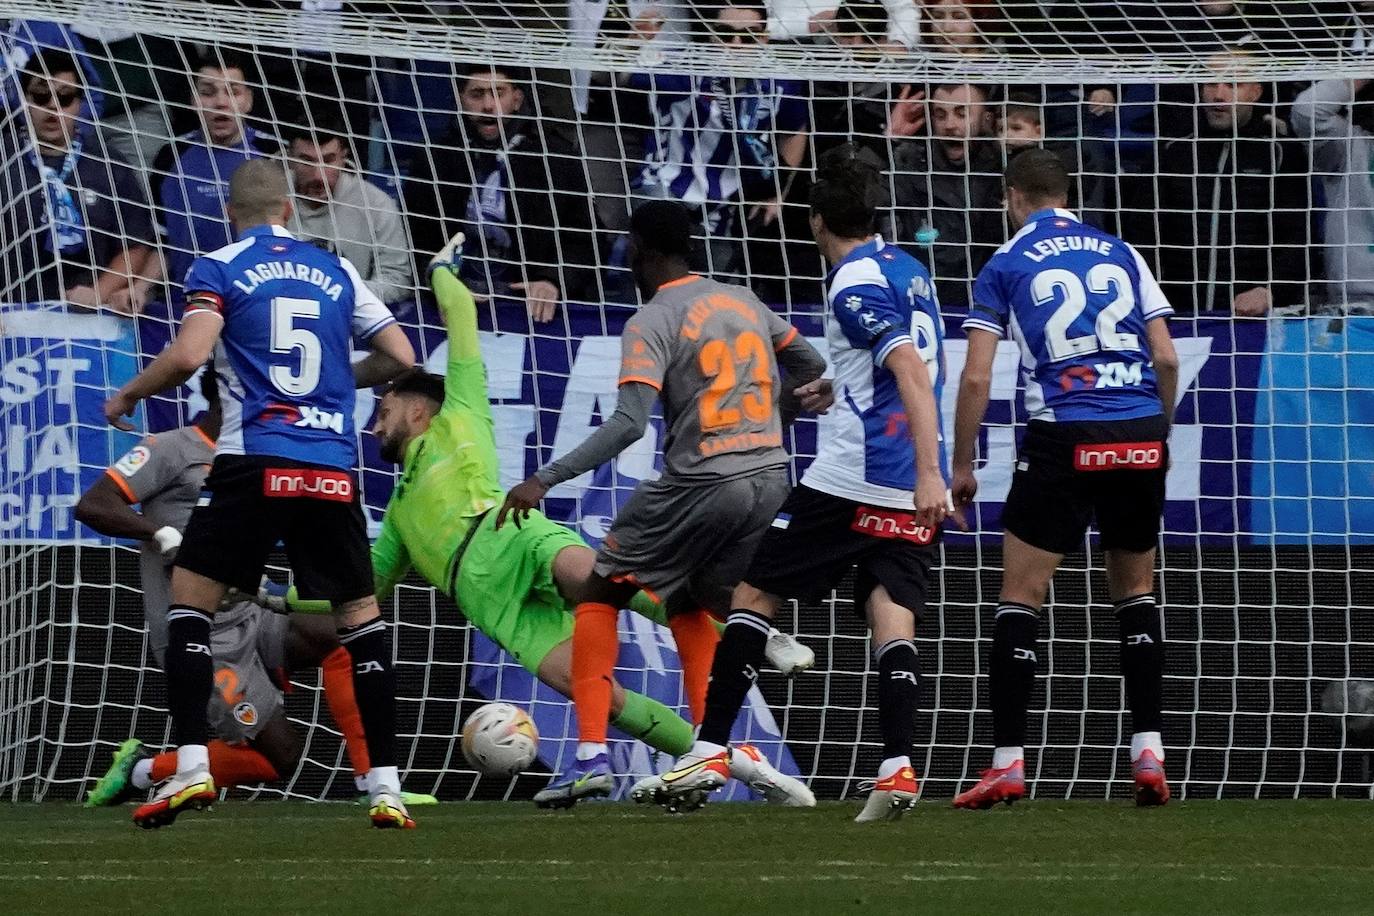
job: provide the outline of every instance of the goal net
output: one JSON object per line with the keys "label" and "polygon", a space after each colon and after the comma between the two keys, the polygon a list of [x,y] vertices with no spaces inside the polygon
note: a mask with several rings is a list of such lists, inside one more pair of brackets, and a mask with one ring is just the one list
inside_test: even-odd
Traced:
{"label": "goal net", "polygon": [[[1009,152],[1033,144],[1059,152],[1074,175],[1072,208],[1146,254],[1180,315],[1173,323],[1182,365],[1158,583],[1166,631],[1165,739],[1171,775],[1185,797],[1370,796],[1374,732],[1374,391],[1374,197],[1365,167],[1374,153],[1374,90],[1366,88],[1374,14],[1353,3],[1138,3],[960,0],[689,2],[158,2],[151,0],[4,0],[0,154],[0,793],[13,800],[78,799],[127,737],[168,745],[162,678],[147,653],[137,545],[101,537],[75,519],[78,498],[142,436],[188,423],[202,405],[190,388],[139,409],[136,435],[107,428],[101,403],[168,343],[181,312],[180,280],[193,257],[230,241],[222,199],[230,171],[247,157],[286,156],[294,180],[296,234],[348,257],[399,318],[430,368],[443,371],[445,334],[418,267],[455,230],[468,233],[464,278],[477,294],[504,487],[581,441],[614,408],[619,334],[637,303],[623,236],[633,207],[647,198],[681,198],[701,220],[700,269],[746,284],[824,348],[823,266],[810,237],[805,196],[815,161],[847,142],[884,171],[883,234],[932,268],[947,324],[942,410],[949,439],[972,277],[1007,235],[999,176]],[[392,599],[405,787],[446,798],[525,798],[570,757],[576,738],[571,704],[534,682],[437,591],[411,578]],[[1002,343],[978,463],[981,488],[969,531],[945,536],[935,593],[917,634],[924,679],[915,763],[932,798],[966,788],[991,758],[986,663],[1000,572],[1000,518],[1022,423],[1015,348]],[[1129,791],[1129,727],[1100,549],[1092,534],[1057,575],[1045,612],[1027,762],[1033,792],[1045,797],[1124,798]],[[845,580],[824,600],[785,607],[779,624],[816,652],[816,666],[793,680],[765,670],[737,730],[825,798],[853,797],[881,758],[869,644]],[[353,792],[346,756],[312,670],[293,672],[284,705],[304,744],[299,766],[263,792],[324,799]],[[543,736],[537,772],[513,779],[478,778],[463,759],[457,736],[468,712],[494,698],[531,709]],[[547,511],[596,544],[635,483],[654,476],[662,433],[660,421],[614,464],[553,490]],[[683,708],[676,656],[667,630],[625,612],[619,676],[624,684]],[[396,475],[362,434],[364,501],[374,533]],[[798,475],[814,453],[818,423],[803,418],[788,435]],[[639,775],[663,763],[629,740],[616,742],[617,769]],[[360,391],[355,420],[365,430],[376,398]],[[1130,385],[1106,366],[1086,384]],[[75,84],[43,68],[75,66]]]}

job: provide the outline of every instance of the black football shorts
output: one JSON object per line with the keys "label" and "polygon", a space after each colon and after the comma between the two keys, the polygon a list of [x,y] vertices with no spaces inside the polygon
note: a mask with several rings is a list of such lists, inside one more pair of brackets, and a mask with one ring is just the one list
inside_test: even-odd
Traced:
{"label": "black football shorts", "polygon": [[879,585],[884,586],[894,601],[920,618],[927,602],[939,535],[938,529],[921,528],[913,520],[914,512],[864,505],[801,485],[794,489],[765,533],[744,580],[755,587],[784,599],[815,600],[830,591],[852,566],[858,566],[854,598],[855,611],[864,619],[868,596]]}
{"label": "black football shorts", "polygon": [[255,593],[268,556],[279,543],[284,546],[301,597],[338,604],[370,596],[374,593],[369,543],[354,472],[273,457],[224,455],[216,458],[188,525],[174,564],[250,594]]}
{"label": "black football shorts", "polygon": [[1168,466],[1167,427],[1163,415],[1142,419],[1096,422],[1029,422],[1022,444],[1003,517],[1004,529],[1032,546],[1060,555],[1080,548],[1089,525],[1095,520],[1101,535],[1101,548],[1143,552],[1156,547],[1160,530]]}

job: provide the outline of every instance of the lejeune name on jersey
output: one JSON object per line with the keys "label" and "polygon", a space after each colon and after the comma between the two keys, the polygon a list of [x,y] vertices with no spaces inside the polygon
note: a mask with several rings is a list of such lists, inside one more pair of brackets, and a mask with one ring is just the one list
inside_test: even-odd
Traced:
{"label": "lejeune name on jersey", "polygon": [[243,280],[233,280],[234,286],[246,294],[251,294],[262,284],[274,279],[287,279],[307,282],[319,288],[328,297],[337,302],[343,293],[343,285],[319,268],[297,262],[276,260],[249,267],[243,271]]}
{"label": "lejeune name on jersey", "polygon": [[1022,250],[1021,254],[1033,261],[1038,263],[1055,256],[1066,253],[1084,251],[1095,252],[1105,257],[1110,255],[1113,249],[1113,243],[1104,239],[1080,236],[1059,236],[1051,238],[1036,240],[1029,249]]}

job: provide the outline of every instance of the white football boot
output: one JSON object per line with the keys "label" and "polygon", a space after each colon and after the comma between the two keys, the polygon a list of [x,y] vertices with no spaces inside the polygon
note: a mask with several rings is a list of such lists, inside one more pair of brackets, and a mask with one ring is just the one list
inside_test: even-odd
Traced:
{"label": "white football boot", "polygon": [[779,671],[786,677],[793,677],[815,666],[815,652],[800,642],[793,636],[772,628],[770,632],[765,647],[765,656],[771,667]]}
{"label": "white football boot", "polygon": [[769,804],[796,807],[815,807],[816,801],[814,795],[800,780],[779,771],[769,763],[760,751],[751,744],[733,746],[730,761],[731,775],[762,795]]}

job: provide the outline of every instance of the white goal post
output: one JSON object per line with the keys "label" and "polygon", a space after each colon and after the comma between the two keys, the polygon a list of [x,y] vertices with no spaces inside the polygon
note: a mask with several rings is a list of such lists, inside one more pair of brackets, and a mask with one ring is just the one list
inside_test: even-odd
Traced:
{"label": "white goal post", "polygon": [[[0,0],[0,385],[0,798],[78,799],[125,738],[168,744],[162,679],[146,653],[137,552],[75,522],[76,499],[138,439],[105,427],[102,400],[165,345],[179,316],[178,273],[198,251],[224,244],[223,170],[250,155],[285,155],[296,183],[299,234],[350,257],[396,312],[429,367],[443,371],[445,334],[416,272],[438,240],[463,227],[471,237],[466,278],[481,295],[482,340],[505,487],[578,442],[614,408],[619,333],[636,305],[622,238],[635,201],[676,195],[702,215],[702,268],[752,287],[812,339],[823,340],[822,265],[808,234],[805,190],[818,155],[849,141],[884,170],[883,233],[933,267],[947,323],[942,410],[949,440],[972,274],[1005,237],[999,173],[1017,144],[1043,144],[1067,158],[1080,213],[1142,249],[1175,300],[1182,371],[1158,583],[1167,641],[1164,733],[1171,776],[1185,797],[1373,797],[1374,648],[1374,196],[1366,177],[1374,145],[1373,16],[1347,3],[1126,3],[772,0],[751,4],[575,0],[571,2]],[[492,647],[443,595],[411,578],[392,601],[405,787],[449,798],[527,798],[574,747],[572,708]],[[980,497],[970,533],[945,537],[937,591],[917,632],[923,679],[916,762],[928,797],[952,796],[990,761],[986,669],[1000,565],[998,526],[1021,422],[1015,350],[1003,343],[979,459]],[[1130,733],[1100,553],[1092,536],[1058,574],[1045,612],[1027,766],[1037,796],[1126,798]],[[881,756],[868,644],[845,581],[824,601],[787,608],[780,624],[817,652],[817,667],[791,681],[765,671],[742,728],[826,799],[853,796]],[[497,782],[471,772],[458,746],[461,722],[479,703],[500,698],[532,710],[544,736],[540,773]],[[312,798],[347,797],[354,784],[315,672],[296,672],[285,706],[305,741],[298,770],[261,792]],[[655,472],[660,423],[615,464],[553,491],[548,511],[596,543],[630,488]],[[671,636],[628,612],[622,618],[624,683],[681,706]],[[56,52],[81,67],[80,102],[28,85],[23,71]],[[395,477],[364,434],[362,490],[374,531]],[[189,390],[136,416],[148,433],[185,423],[200,404]],[[788,437],[800,471],[815,452],[816,421],[804,418]],[[630,775],[656,765],[641,745],[617,743],[617,766]],[[365,429],[376,397],[361,391],[354,420]]]}

